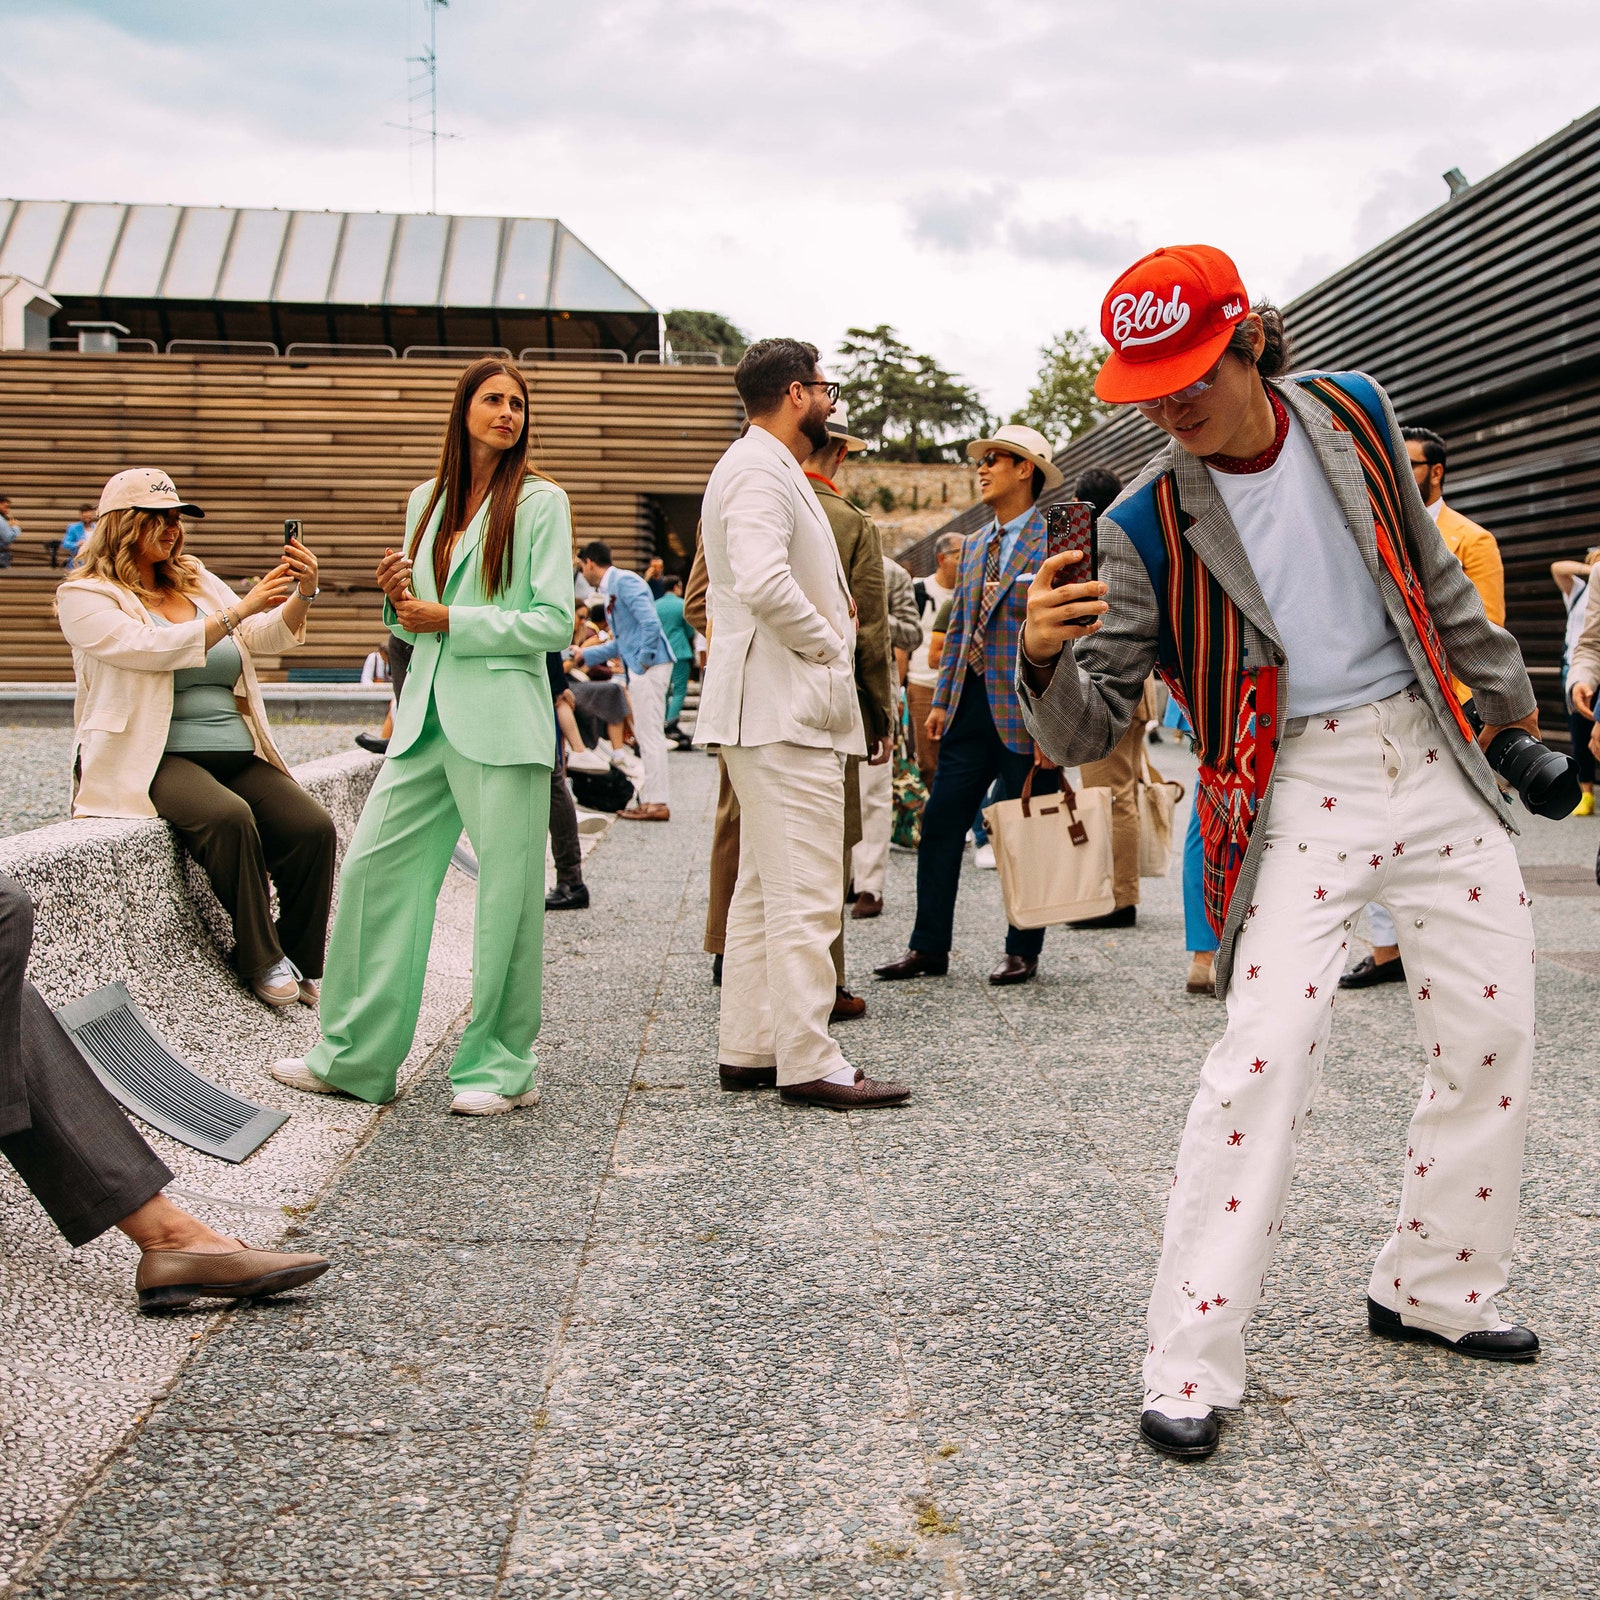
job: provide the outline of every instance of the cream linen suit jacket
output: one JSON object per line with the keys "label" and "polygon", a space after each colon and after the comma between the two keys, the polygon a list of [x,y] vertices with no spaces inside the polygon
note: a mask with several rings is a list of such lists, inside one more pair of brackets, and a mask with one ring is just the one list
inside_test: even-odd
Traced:
{"label": "cream linen suit jacket", "polygon": [[831,526],[803,472],[786,446],[757,424],[728,448],[711,475],[703,501],[702,542],[708,578],[707,608],[713,632],[695,732],[696,744],[751,747],[780,742],[865,756],[866,746],[854,676],[855,625],[848,586]]}

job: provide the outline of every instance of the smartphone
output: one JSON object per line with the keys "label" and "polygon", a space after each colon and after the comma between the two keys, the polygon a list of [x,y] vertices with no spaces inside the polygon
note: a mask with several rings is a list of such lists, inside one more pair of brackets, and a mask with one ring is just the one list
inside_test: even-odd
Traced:
{"label": "smartphone", "polygon": [[1065,567],[1056,575],[1053,586],[1098,580],[1098,546],[1095,509],[1089,502],[1073,500],[1053,505],[1046,510],[1047,556],[1054,556],[1067,551],[1079,551],[1085,559]]}
{"label": "smartphone", "polygon": [[303,524],[300,518],[285,518],[283,523],[284,543],[288,544],[291,540],[303,540]]}

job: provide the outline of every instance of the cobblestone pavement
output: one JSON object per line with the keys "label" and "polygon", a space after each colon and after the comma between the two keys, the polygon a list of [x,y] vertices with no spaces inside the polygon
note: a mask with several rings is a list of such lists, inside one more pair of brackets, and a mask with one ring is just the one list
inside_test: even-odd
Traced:
{"label": "cobblestone pavement", "polygon": [[[37,726],[0,726],[0,837],[66,820],[69,814],[70,789],[69,764],[72,740],[71,727]],[[304,724],[277,722],[271,727],[274,739],[286,763],[291,767],[351,749],[359,724]]]}
{"label": "cobblestone pavement", "polygon": [[1157,1459],[1134,1438],[1143,1317],[1172,1157],[1201,1054],[1220,1029],[1220,1007],[1185,997],[1176,881],[1150,882],[1136,931],[1048,937],[1040,982],[997,992],[982,981],[1001,946],[998,883],[968,866],[950,978],[883,987],[866,977],[910,927],[913,859],[894,856],[885,917],[849,926],[851,968],[872,1009],[839,1033],[855,1060],[917,1086],[906,1110],[844,1116],[716,1090],[715,999],[699,944],[715,767],[701,756],[675,756],[670,827],[617,826],[588,866],[596,909],[550,919],[541,1107],[489,1122],[447,1120],[443,1072],[433,1068],[397,1103],[301,1229],[338,1264],[312,1289],[208,1322],[183,1373],[115,1455],[19,1588],[29,1597],[438,1596],[451,1600],[741,1596],[1562,1596],[1595,1594],[1600,1516],[1593,1463],[1600,1439],[1594,1050],[1587,998],[1599,943],[1591,862],[1600,824],[1539,826],[1524,841],[1542,943],[1538,1103],[1530,1142],[1521,1248],[1509,1307],[1547,1341],[1536,1367],[1502,1369],[1367,1336],[1362,1303],[1370,1257],[1392,1224],[1402,1138],[1421,1067],[1404,993],[1390,987],[1340,1000],[1325,1088],[1311,1121],[1278,1264],[1252,1334],[1252,1387],[1208,1464]]}

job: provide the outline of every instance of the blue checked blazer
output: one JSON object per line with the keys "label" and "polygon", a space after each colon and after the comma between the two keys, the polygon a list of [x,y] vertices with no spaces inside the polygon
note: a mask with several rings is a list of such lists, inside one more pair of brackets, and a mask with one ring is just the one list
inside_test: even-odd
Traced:
{"label": "blue checked blazer", "polygon": [[[1001,569],[998,592],[985,619],[984,678],[988,703],[996,729],[1007,748],[1019,754],[1032,754],[1033,740],[1024,720],[1014,681],[1021,629],[1025,620],[1027,584],[1017,581],[1036,572],[1046,555],[1046,532],[1043,514],[1035,507],[1020,532],[1009,560]],[[957,589],[953,601],[933,706],[953,718],[965,681],[967,640],[983,605],[984,556],[997,528],[994,522],[965,540]]]}

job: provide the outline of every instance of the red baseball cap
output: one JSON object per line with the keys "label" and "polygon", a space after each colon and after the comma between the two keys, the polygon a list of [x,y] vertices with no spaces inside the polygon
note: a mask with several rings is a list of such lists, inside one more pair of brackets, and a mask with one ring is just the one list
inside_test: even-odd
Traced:
{"label": "red baseball cap", "polygon": [[1250,312],[1249,299],[1234,262],[1224,252],[1206,245],[1161,247],[1132,265],[1115,281],[1102,303],[1101,330],[1112,351],[1096,377],[1095,392],[1101,399],[1114,403],[1154,400],[1181,390],[1205,375],[1219,360],[1236,325]]}

